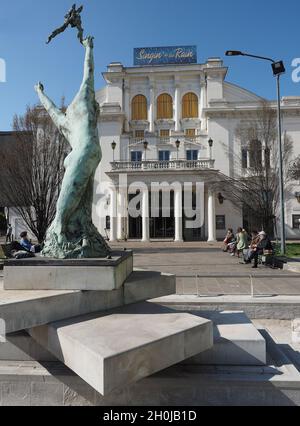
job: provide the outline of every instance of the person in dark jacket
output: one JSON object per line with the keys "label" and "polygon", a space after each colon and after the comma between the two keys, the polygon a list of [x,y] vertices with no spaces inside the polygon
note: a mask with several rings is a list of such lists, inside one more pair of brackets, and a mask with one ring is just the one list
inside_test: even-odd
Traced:
{"label": "person in dark jacket", "polygon": [[271,241],[267,235],[264,231],[263,231],[259,233],[259,240],[256,246],[253,247],[253,251],[248,261],[252,261],[254,258],[254,263],[253,267],[255,270],[258,266],[258,256],[263,255],[265,250],[272,250],[272,245]]}

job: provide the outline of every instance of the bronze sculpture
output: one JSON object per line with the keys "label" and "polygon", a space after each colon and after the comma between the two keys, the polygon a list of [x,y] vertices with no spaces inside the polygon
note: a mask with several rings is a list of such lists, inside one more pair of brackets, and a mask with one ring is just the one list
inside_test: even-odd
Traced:
{"label": "bronze sculpture", "polygon": [[78,40],[79,38],[81,44],[83,44],[83,31],[81,17],[80,15],[83,9],[83,6],[80,6],[77,10],[76,8],[76,4],[74,4],[67,14],[65,16],[65,21],[63,25],[55,30],[53,32],[48,38],[46,44],[49,44],[53,38],[54,38],[58,35],[63,32],[70,26],[73,28],[77,28],[78,30]]}
{"label": "bronze sculpture", "polygon": [[[99,106],[95,98],[94,77],[93,37],[87,37],[81,41],[85,51],[85,58],[82,84],[75,98],[65,111],[61,111],[44,92],[44,86],[40,83],[35,87],[41,103],[49,114],[56,126],[70,144],[72,150],[65,161],[65,173],[57,205],[57,209],[55,218],[47,233],[42,254],[46,257],[62,259],[95,258],[102,258],[111,255],[109,247],[94,225],[92,219],[93,190],[95,174],[102,157],[97,126],[99,113]],[[69,25],[77,26],[80,8],[76,12],[76,5],[74,5],[69,13],[65,28]],[[62,27],[53,33],[53,37],[63,31]],[[78,33],[78,38],[82,38],[83,30]],[[71,21],[70,16],[76,17]],[[75,16],[70,12],[74,10]],[[79,27],[81,29],[81,19]]]}

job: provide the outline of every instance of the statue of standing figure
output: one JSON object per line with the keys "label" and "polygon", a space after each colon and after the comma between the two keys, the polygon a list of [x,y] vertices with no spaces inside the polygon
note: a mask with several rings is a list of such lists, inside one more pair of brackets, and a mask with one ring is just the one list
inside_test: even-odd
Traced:
{"label": "statue of standing figure", "polygon": [[83,80],[79,91],[65,112],[61,111],[49,98],[44,92],[43,84],[39,83],[35,88],[42,104],[49,114],[56,126],[69,143],[72,149],[65,161],[65,173],[57,205],[56,217],[47,232],[42,255],[50,258],[67,259],[90,258],[101,258],[109,256],[111,252],[109,247],[92,222],[92,209],[95,174],[102,157],[97,124],[99,113],[99,106],[95,98],[94,77],[93,38],[88,37],[81,42],[86,50],[85,56]]}
{"label": "statue of standing figure", "polygon": [[83,9],[83,6],[80,6],[77,10],[76,8],[76,4],[74,4],[67,14],[65,16],[65,21],[63,25],[57,29],[53,31],[53,33],[49,36],[47,41],[46,44],[49,44],[53,38],[54,38],[58,35],[63,32],[70,26],[73,28],[77,28],[78,30],[78,38],[80,41],[82,45],[83,43],[83,31],[81,17],[80,15]]}

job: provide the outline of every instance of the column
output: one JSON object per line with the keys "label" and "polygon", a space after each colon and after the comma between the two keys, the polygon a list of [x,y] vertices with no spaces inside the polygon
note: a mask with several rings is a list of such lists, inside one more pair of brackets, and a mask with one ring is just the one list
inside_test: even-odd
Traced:
{"label": "column", "polygon": [[200,105],[201,116],[200,114],[201,122],[201,129],[202,131],[206,131],[208,127],[207,124],[207,119],[204,110],[207,106],[207,86],[205,78],[201,76],[200,79],[200,84],[201,94],[200,101],[201,107]]}
{"label": "column", "polygon": [[251,168],[250,167],[250,152],[248,148],[247,150],[247,169]]}
{"label": "column", "polygon": [[116,190],[114,187],[110,192],[110,242],[113,242],[117,240],[117,195]]}
{"label": "column", "polygon": [[216,214],[215,197],[215,193],[211,190],[209,190],[208,195],[208,242],[216,242]]}
{"label": "column", "polygon": [[181,130],[181,126],[180,122],[181,118],[181,93],[180,86],[179,82],[177,78],[175,78],[175,131],[178,132]]}
{"label": "column", "polygon": [[124,240],[125,238],[125,232],[124,225],[127,214],[126,203],[126,189],[124,188],[119,188],[118,197],[118,202],[117,223],[117,236],[118,240]]}
{"label": "column", "polygon": [[129,132],[130,128],[129,130],[130,111],[130,91],[129,87],[125,82],[124,91],[124,109],[125,119],[124,128],[125,132]]}
{"label": "column", "polygon": [[142,198],[142,241],[145,242],[149,242],[150,240],[150,236],[149,217],[149,193],[148,189],[144,189],[143,191]]}
{"label": "column", "polygon": [[175,242],[182,242],[183,240],[183,234],[182,205],[182,189],[181,187],[175,190],[174,198],[175,218]]}
{"label": "column", "polygon": [[155,84],[153,80],[151,79],[149,79],[150,86],[149,109],[149,120],[150,124],[149,129],[150,133],[153,133],[155,129],[154,123],[155,121]]}

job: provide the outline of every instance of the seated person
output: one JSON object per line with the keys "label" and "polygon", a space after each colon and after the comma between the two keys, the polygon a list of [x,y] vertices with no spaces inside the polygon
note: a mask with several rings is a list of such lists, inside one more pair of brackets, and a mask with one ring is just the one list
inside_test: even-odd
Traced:
{"label": "seated person", "polygon": [[34,245],[29,241],[27,231],[23,232],[20,235],[21,241],[20,239],[20,244],[25,251],[33,253],[38,253],[42,250],[41,249],[39,245]]}
{"label": "seated person", "polygon": [[260,239],[258,231],[253,231],[251,234],[251,241],[248,249],[244,251],[244,259],[245,263],[250,263],[252,262],[248,260],[253,252],[254,248],[256,248],[257,245]]}
{"label": "seated person", "polygon": [[[239,228],[238,229],[237,237],[237,242],[236,251],[238,256],[238,258],[240,258],[240,254],[244,252],[244,251],[247,247],[248,241],[248,235],[245,229]],[[233,253],[233,257],[236,254],[236,253]]]}
{"label": "seated person", "polygon": [[223,251],[226,252],[229,250],[229,244],[231,244],[234,240],[234,238],[233,229],[229,228],[227,232],[226,236],[224,240],[224,244]]}
{"label": "seated person", "polygon": [[269,250],[271,251],[273,247],[271,241],[267,235],[264,231],[263,231],[259,233],[259,240],[257,244],[253,247],[253,251],[250,256],[249,259],[250,263],[254,258],[254,264],[253,268],[257,268],[258,266],[258,257],[263,254],[265,250]]}

